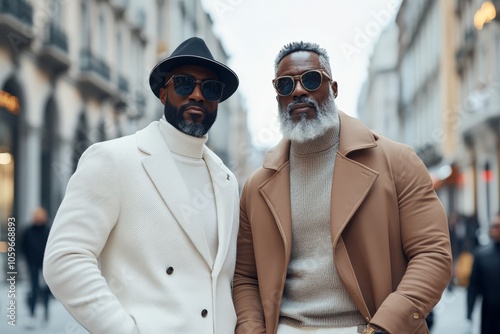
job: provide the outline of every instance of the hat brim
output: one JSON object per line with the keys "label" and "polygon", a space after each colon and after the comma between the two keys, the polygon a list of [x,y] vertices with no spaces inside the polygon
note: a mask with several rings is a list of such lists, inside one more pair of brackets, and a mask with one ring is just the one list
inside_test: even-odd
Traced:
{"label": "hat brim", "polygon": [[176,56],[163,60],[154,67],[150,74],[149,82],[151,89],[156,96],[160,99],[160,89],[164,86],[167,73],[178,67],[186,65],[196,65],[208,68],[214,72],[218,77],[219,81],[224,82],[224,88],[222,96],[219,102],[223,102],[227,99],[236,91],[239,84],[239,80],[235,72],[223,64],[217,61],[198,56],[187,56],[183,55],[181,56]]}

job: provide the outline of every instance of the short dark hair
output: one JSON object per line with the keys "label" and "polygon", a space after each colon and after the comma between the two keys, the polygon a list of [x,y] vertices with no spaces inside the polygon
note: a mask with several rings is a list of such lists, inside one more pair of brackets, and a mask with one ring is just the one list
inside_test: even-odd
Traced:
{"label": "short dark hair", "polygon": [[277,72],[278,66],[282,59],[288,55],[295,52],[304,51],[314,52],[314,53],[318,54],[320,63],[328,73],[328,74],[332,75],[330,66],[329,57],[326,50],[315,43],[301,41],[299,42],[292,42],[285,45],[283,47],[279,52],[275,59],[275,75]]}

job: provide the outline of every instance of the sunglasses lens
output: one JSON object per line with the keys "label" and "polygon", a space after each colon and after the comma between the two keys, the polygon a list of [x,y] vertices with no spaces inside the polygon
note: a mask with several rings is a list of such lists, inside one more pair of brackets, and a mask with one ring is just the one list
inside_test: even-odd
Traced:
{"label": "sunglasses lens", "polygon": [[[175,75],[173,78],[174,88],[175,92],[179,95],[184,96],[188,96],[193,92],[197,82],[194,78],[187,75]],[[202,93],[206,100],[211,101],[217,101],[221,99],[223,91],[224,85],[223,83],[215,80],[207,80],[203,81],[201,85]]]}
{"label": "sunglasses lens", "polygon": [[281,77],[283,78],[278,78],[275,83],[275,87],[278,93],[284,96],[290,95],[292,93],[294,86],[294,82],[292,78],[288,77]]}
{"label": "sunglasses lens", "polygon": [[212,80],[207,80],[202,83],[202,93],[206,100],[211,101],[217,101],[221,99],[223,91],[223,83],[218,81]]}
{"label": "sunglasses lens", "polygon": [[307,90],[312,91],[318,89],[321,85],[322,80],[322,76],[320,72],[318,71],[311,71],[304,73],[302,76],[301,81],[303,85]]}
{"label": "sunglasses lens", "polygon": [[173,77],[174,87],[174,89],[176,93],[182,96],[187,96],[192,93],[196,84],[195,80],[192,78],[188,76],[184,75],[177,75]]}

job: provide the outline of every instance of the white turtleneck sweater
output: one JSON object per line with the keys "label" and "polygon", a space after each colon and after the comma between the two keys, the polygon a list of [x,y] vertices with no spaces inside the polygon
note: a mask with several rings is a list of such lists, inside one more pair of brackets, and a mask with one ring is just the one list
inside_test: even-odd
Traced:
{"label": "white turtleneck sweater", "polygon": [[218,247],[218,239],[217,216],[214,191],[210,174],[203,157],[204,145],[208,139],[207,134],[200,138],[188,135],[178,130],[170,124],[163,117],[160,120],[160,130],[169,148],[176,163],[180,173],[192,197],[191,218],[190,223],[199,225],[204,232],[209,250],[213,260],[215,260]]}
{"label": "white turtleneck sweater", "polygon": [[303,143],[292,142],[290,150],[290,184],[292,227],[292,243],[291,256],[286,279],[280,314],[280,323],[298,327],[350,327],[363,324],[364,320],[351,298],[343,286],[337,273],[334,262],[331,236],[330,217],[331,189],[335,159],[338,149],[340,133],[340,127],[336,127],[329,130],[323,135],[313,140]]}

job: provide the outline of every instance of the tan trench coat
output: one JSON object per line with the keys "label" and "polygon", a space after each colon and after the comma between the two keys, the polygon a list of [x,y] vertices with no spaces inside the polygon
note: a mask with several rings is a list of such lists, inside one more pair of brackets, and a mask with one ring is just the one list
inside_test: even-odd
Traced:
{"label": "tan trench coat", "polygon": [[[429,333],[424,319],[439,300],[451,277],[452,263],[446,214],[433,188],[427,169],[411,148],[374,134],[358,120],[341,113],[341,134],[332,183],[331,210],[331,232],[336,268],[343,283],[365,320],[386,329],[392,334]],[[278,324],[281,300],[291,251],[292,236],[290,198],[289,141],[283,140],[267,154],[263,166],[251,175],[246,182],[242,193],[236,269],[233,294],[238,320],[236,334],[256,333],[275,334]]]}

